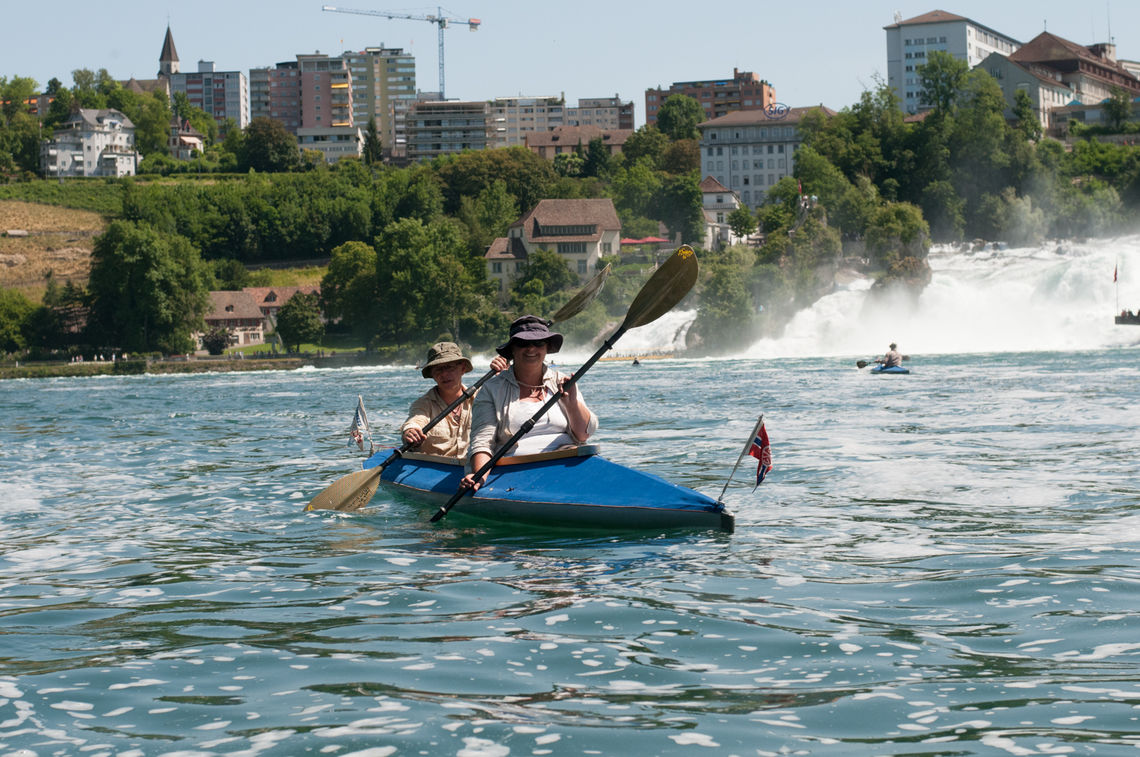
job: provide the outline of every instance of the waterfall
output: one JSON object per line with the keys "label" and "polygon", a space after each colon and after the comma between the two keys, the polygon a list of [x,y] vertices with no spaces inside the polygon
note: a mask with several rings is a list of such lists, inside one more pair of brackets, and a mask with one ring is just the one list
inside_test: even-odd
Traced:
{"label": "waterfall", "polygon": [[[870,296],[870,280],[856,279],[795,316],[778,339],[760,339],[742,354],[746,357],[876,355],[885,352],[889,342],[898,342],[900,351],[920,353],[978,353],[1008,351],[1072,351],[1140,345],[1140,326],[1115,325],[1113,318],[1121,309],[1140,309],[1140,235],[1126,237],[1045,243],[1036,247],[1002,249],[992,244],[977,252],[936,245],[928,255],[933,279],[916,301],[903,294],[888,297]],[[1114,268],[1119,282],[1113,283]]]}

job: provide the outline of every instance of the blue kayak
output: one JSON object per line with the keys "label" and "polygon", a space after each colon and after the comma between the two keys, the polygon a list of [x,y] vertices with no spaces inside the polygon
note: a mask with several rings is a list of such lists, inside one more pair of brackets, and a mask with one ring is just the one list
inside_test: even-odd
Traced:
{"label": "blue kayak", "polygon": [[908,374],[911,372],[907,368],[899,366],[885,368],[880,365],[871,368],[869,373],[880,374]]}
{"label": "blue kayak", "polygon": [[[652,475],[621,466],[600,456],[595,445],[585,445],[574,448],[539,454],[502,458],[488,475],[486,483],[478,491],[459,500],[451,512],[496,520],[565,526],[634,529],[689,528],[734,529],[734,516],[721,503],[703,494]],[[436,506],[443,504],[456,492],[465,470],[460,459],[409,452],[395,459],[382,471],[380,484],[394,491],[414,495],[415,500]],[[392,454],[390,450],[380,450],[362,464],[365,469],[380,465]]]}

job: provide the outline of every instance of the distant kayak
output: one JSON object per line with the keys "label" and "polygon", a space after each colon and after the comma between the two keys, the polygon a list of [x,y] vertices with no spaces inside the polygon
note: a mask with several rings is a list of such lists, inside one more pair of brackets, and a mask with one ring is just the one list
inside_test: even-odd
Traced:
{"label": "distant kayak", "polygon": [[911,372],[907,368],[899,366],[890,367],[886,368],[880,365],[871,368],[869,373],[880,374],[908,374]]}

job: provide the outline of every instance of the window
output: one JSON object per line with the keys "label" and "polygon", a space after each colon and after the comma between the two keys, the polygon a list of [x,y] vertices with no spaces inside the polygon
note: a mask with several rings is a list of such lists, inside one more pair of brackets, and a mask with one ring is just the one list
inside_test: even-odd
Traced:
{"label": "window", "polygon": [[491,266],[493,274],[502,274],[502,262],[492,262]]}
{"label": "window", "polygon": [[602,254],[610,254],[612,251],[612,243],[608,242],[604,242],[606,243],[602,243]]}

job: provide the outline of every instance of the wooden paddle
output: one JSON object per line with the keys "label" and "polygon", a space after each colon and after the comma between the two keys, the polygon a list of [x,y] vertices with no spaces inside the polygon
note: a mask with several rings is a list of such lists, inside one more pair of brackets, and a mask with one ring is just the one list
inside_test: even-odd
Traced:
{"label": "wooden paddle", "polygon": [[[475,479],[481,479],[534,425],[565,393],[566,389],[576,383],[628,329],[638,327],[652,322],[671,309],[689,292],[696,280],[698,272],[697,258],[691,247],[684,245],[660,266],[642,288],[631,305],[623,322],[596,353],[572,375],[552,397],[505,442],[475,474]],[[430,522],[436,522],[445,517],[455,504],[470,490],[462,486],[431,518]]]}
{"label": "wooden paddle", "polygon": [[[304,511],[327,509],[342,511],[352,511],[365,506],[376,492],[382,472],[395,459],[411,449],[412,445],[406,442],[402,446],[394,450],[390,456],[377,466],[352,473],[339,479],[315,496],[305,507]],[[597,295],[611,271],[609,264],[602,270],[551,317],[552,322],[565,321],[582,311]],[[492,369],[454,400],[438,415],[423,427],[424,434],[444,419],[454,409],[474,394],[496,372]]]}

